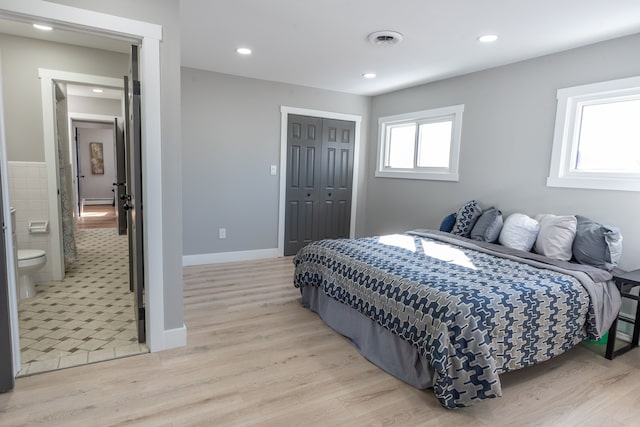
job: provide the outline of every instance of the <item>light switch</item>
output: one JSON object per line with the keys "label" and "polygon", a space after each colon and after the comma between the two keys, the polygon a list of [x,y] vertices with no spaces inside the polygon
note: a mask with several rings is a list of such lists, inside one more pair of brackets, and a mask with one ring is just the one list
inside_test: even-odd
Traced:
{"label": "light switch", "polygon": [[271,165],[270,168],[270,174],[272,175],[276,175],[277,173],[277,165]]}

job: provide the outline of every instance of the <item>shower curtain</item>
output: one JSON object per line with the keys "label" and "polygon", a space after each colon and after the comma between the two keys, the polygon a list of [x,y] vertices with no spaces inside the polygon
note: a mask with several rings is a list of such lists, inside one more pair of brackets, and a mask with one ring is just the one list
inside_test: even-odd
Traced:
{"label": "shower curtain", "polygon": [[75,220],[73,212],[72,201],[73,188],[72,185],[72,168],[69,155],[70,151],[69,147],[68,126],[67,128],[68,117],[66,93],[66,85],[56,82],[55,86],[56,110],[56,119],[58,154],[58,161],[60,189],[60,200],[62,231],[62,237],[65,271],[77,258],[77,249],[75,239]]}

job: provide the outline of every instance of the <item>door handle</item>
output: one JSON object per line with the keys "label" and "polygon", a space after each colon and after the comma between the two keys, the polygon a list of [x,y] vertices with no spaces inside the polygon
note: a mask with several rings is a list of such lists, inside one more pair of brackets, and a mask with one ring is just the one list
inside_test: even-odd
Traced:
{"label": "door handle", "polygon": [[120,199],[124,201],[124,203],[122,207],[126,212],[134,207],[130,204],[130,202],[132,198],[131,196],[127,194],[124,194],[120,196]]}
{"label": "door handle", "polygon": [[127,184],[125,183],[117,183],[115,182],[111,184],[114,186],[124,186]]}

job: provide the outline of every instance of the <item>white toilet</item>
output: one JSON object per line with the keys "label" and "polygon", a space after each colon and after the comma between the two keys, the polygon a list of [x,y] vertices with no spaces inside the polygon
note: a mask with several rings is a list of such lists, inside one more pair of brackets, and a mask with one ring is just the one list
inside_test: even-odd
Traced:
{"label": "white toilet", "polygon": [[19,292],[20,298],[30,298],[36,295],[36,291],[32,276],[30,275],[44,266],[46,262],[46,252],[38,249],[17,249],[17,256],[18,260]]}

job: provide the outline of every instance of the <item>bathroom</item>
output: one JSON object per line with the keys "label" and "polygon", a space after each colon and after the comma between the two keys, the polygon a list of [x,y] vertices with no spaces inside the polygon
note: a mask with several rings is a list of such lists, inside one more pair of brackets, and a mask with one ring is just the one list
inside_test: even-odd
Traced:
{"label": "bathroom", "polygon": [[[53,70],[65,76],[62,80],[68,89],[68,109],[71,118],[80,121],[103,121],[123,116],[123,97],[107,99],[104,94],[82,95],[72,92],[67,75],[113,76],[102,80],[121,80],[128,72],[128,54],[122,45],[118,53],[106,48],[98,49],[53,42],[34,34],[27,35],[28,28],[20,35],[6,33],[0,22],[0,48],[2,54],[7,152],[7,172],[10,204],[15,211],[15,241],[20,252],[26,249],[38,251],[37,267],[28,274],[35,284],[32,290],[18,283],[20,340],[22,374],[29,374],[117,357],[148,350],[138,346],[132,309],[133,298],[129,292],[128,277],[128,257],[125,236],[119,236],[114,228],[113,246],[101,256],[111,263],[107,273],[98,270],[95,262],[82,272],[78,271],[83,262],[78,262],[66,271],[67,282],[61,280],[65,273],[58,219],[59,212],[55,169],[56,157],[47,150],[47,118],[44,99],[46,92],[41,73]],[[54,286],[67,286],[57,293],[61,295],[73,287],[71,282],[84,281],[82,289],[72,291],[83,298],[93,297],[90,310],[79,309],[77,305],[61,307],[61,299],[40,301],[37,294],[44,296]],[[69,142],[70,149],[65,151],[64,172],[75,180],[67,188],[71,201],[77,189],[73,167],[76,147]],[[38,311],[31,309],[29,318],[24,317],[25,308],[34,301],[47,313],[38,326]],[[118,301],[106,301],[104,294],[117,288],[126,290]],[[113,140],[103,142],[105,160],[113,151]],[[62,324],[76,322],[77,326],[64,337]],[[58,132],[73,133],[73,126],[58,124]],[[131,328],[118,318],[119,314],[130,316]],[[104,326],[120,323],[120,327],[111,331]],[[109,185],[115,181],[105,166],[104,174],[109,176]],[[78,206],[72,200],[69,209],[77,212]],[[62,310],[66,313],[66,318],[55,318]],[[102,341],[113,348],[99,346]],[[105,239],[93,239],[103,244]],[[84,327],[90,323],[94,329]],[[120,244],[125,239],[124,250]]]}

